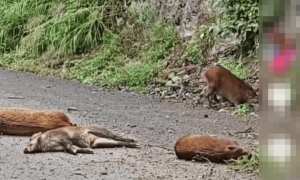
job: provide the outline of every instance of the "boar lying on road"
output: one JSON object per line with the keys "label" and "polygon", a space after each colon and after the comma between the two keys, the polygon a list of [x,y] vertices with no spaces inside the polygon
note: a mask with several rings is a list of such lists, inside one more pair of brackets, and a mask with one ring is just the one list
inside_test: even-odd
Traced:
{"label": "boar lying on road", "polygon": [[77,126],[71,123],[70,119],[63,113],[57,111],[49,110],[35,110],[26,108],[8,107],[2,107],[0,110],[0,132],[7,135],[11,135],[30,136],[36,133],[40,132],[44,132],[53,129],[70,126]]}
{"label": "boar lying on road", "polygon": [[46,152],[49,151],[67,151],[72,154],[83,153],[89,153],[93,154],[95,152],[90,148],[107,147],[111,147],[124,146],[134,148],[138,148],[138,146],[133,139],[128,139],[114,134],[105,128],[96,126],[86,127],[82,127],[76,126],[78,127],[65,127],[52,130],[43,133],[39,133],[35,134],[31,137],[29,145],[24,149],[24,153]]}
{"label": "boar lying on road", "polygon": [[[190,135],[179,138],[175,145],[174,149],[176,154],[179,159],[191,160],[195,158],[195,160],[203,161],[207,159],[213,162],[224,162],[224,160],[235,159],[243,155],[247,155],[248,154],[243,147],[240,146],[239,143],[233,140],[215,137],[198,135],[194,134],[195,135]],[[202,160],[201,157],[205,157]],[[197,158],[195,157],[200,156]]]}

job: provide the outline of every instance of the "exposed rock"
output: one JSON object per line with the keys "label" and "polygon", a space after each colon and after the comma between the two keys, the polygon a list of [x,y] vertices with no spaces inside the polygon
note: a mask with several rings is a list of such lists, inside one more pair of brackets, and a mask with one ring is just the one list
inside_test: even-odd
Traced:
{"label": "exposed rock", "polygon": [[210,14],[212,10],[211,5],[213,0],[185,0],[181,1],[175,0],[165,0],[163,1],[161,0],[157,2],[157,7],[159,12],[159,16],[162,22],[168,22],[174,24],[177,30],[180,34],[181,38],[187,41],[193,41],[195,35],[195,31],[197,27],[201,24],[205,24],[210,21]]}
{"label": "exposed rock", "polygon": [[172,86],[173,82],[172,81],[168,81],[166,84],[167,88],[169,86]]}
{"label": "exposed rock", "polygon": [[221,58],[230,56],[234,54],[235,54],[238,49],[238,40],[234,38],[227,38],[226,40],[220,41],[214,44],[214,45],[210,51],[209,50],[208,55],[209,59],[216,59],[214,60]]}
{"label": "exposed rock", "polygon": [[170,73],[168,77],[170,79],[172,79],[174,77],[175,73]]}
{"label": "exposed rock", "polygon": [[156,93],[157,92],[160,92],[161,91],[160,88],[155,88]]}
{"label": "exposed rock", "polygon": [[190,77],[189,75],[185,75],[182,77],[183,81],[187,81],[191,78]]}
{"label": "exposed rock", "polygon": [[173,76],[175,77],[172,77],[172,81],[175,82],[179,81],[181,79],[177,76]]}
{"label": "exposed rock", "polygon": [[174,94],[170,96],[165,96],[166,100],[167,99],[178,97],[176,96],[178,95]]}
{"label": "exposed rock", "polygon": [[227,112],[227,110],[223,109],[221,109],[217,112]]}

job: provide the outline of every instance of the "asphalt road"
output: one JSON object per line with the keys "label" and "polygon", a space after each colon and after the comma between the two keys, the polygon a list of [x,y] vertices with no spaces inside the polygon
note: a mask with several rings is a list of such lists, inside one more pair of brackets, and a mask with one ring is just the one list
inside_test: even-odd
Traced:
{"label": "asphalt road", "polygon": [[[76,156],[62,152],[51,153],[23,154],[23,150],[29,141],[29,137],[8,136],[0,135],[0,179],[19,179],[23,180],[48,179],[60,180],[65,179],[158,179],[202,179],[221,180],[225,179],[232,180],[258,180],[257,175],[245,173],[228,171],[226,165],[190,162],[177,159],[173,150],[174,144],[179,137],[193,133],[214,135],[233,138],[244,144],[247,149],[251,151],[257,142],[258,124],[258,119],[253,116],[237,117],[200,108],[193,109],[180,104],[158,101],[149,97],[144,97],[131,93],[110,91],[84,85],[69,81],[64,81],[52,78],[43,78],[28,74],[0,70],[0,106],[8,107],[12,106],[25,107],[37,109],[50,109],[62,111],[68,115],[75,124],[82,125],[100,125],[126,137],[135,139],[142,145],[142,149],[118,148],[109,148],[95,149],[95,154],[80,154]],[[242,131],[252,126],[252,134],[235,134],[234,131]],[[76,107],[78,111],[67,112],[67,107]],[[23,97],[25,99],[8,99],[9,96]],[[209,115],[206,119],[204,114]]]}

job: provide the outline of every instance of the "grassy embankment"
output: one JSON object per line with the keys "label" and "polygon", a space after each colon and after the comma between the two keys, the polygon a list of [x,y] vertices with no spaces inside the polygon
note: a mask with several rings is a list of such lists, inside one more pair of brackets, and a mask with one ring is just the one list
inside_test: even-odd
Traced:
{"label": "grassy embankment", "polygon": [[69,79],[75,79],[83,83],[97,83],[106,84],[113,87],[117,87],[128,88],[133,91],[141,93],[147,92],[146,80],[158,74],[158,64],[167,54],[169,49],[175,45],[178,39],[176,34],[171,27],[161,25],[156,19],[154,4],[148,3],[133,3],[128,7],[119,1],[115,0],[106,1],[92,0],[87,1],[77,0],[70,0],[63,3],[57,0],[46,1],[44,0],[38,1],[34,0],[14,1],[9,1],[1,2],[0,13],[0,66],[13,70],[29,72],[45,76],[51,75]]}

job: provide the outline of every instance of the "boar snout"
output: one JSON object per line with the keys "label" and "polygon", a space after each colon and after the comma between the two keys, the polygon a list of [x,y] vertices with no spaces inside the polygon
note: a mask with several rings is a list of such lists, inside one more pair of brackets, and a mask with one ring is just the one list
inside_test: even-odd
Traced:
{"label": "boar snout", "polygon": [[23,152],[24,152],[24,154],[30,153],[29,149],[27,148],[25,148]]}

